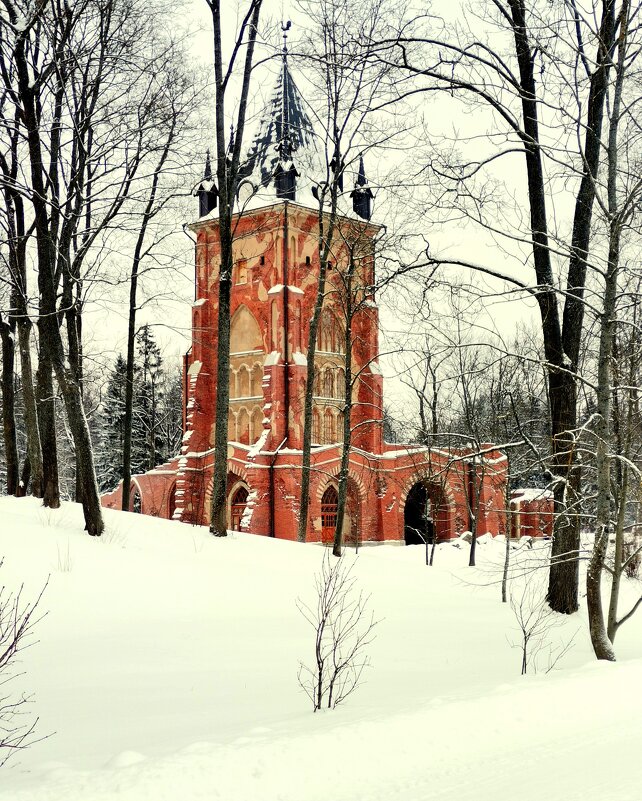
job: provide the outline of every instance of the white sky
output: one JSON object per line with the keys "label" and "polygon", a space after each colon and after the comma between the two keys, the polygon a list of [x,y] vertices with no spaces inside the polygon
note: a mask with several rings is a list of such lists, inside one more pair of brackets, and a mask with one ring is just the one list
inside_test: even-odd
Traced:
{"label": "white sky", "polygon": [[[511,254],[498,247],[497,238],[475,227],[459,222],[442,224],[429,211],[418,216],[416,232],[429,238],[432,254],[474,261],[523,278],[531,277],[530,267],[524,267],[524,246],[513,247]],[[175,241],[181,264],[179,273],[174,273],[165,287],[166,295],[160,303],[143,310],[139,316],[140,322],[155,322],[157,337],[164,347],[166,362],[179,357],[189,346],[190,305],[193,295],[193,265],[192,246],[187,236],[180,234]],[[105,296],[87,308],[87,352],[104,352],[109,363],[123,347],[126,330],[126,289],[122,288],[108,292],[110,301],[105,311]],[[454,109],[451,97],[431,94],[419,96],[410,112],[416,124],[422,117],[435,140],[458,139],[460,146],[467,135],[479,132],[484,113],[466,114]],[[187,13],[182,16],[183,25],[196,30],[192,36],[192,53],[205,70],[212,70],[211,43],[211,21],[205,0],[192,0],[186,5]],[[505,335],[510,335],[520,321],[533,319],[533,304],[520,299],[509,301],[497,298],[486,303],[486,316],[477,318],[482,330],[495,326]],[[494,167],[498,178],[506,182],[515,200],[506,197],[507,205],[523,206],[524,195],[522,154],[515,154]],[[280,43],[279,21],[292,18],[296,21],[290,33],[290,50],[296,47],[297,38],[305,35],[303,21],[297,22],[297,12],[280,2],[269,0],[264,7],[264,18],[274,32],[274,43]],[[376,164],[383,175],[399,159],[403,169],[413,169],[423,164],[424,155],[417,158],[414,148],[394,155],[382,152],[380,158],[369,156],[366,167],[370,177]],[[273,67],[268,64],[259,68],[252,91],[255,112],[260,111],[271,92],[274,80]],[[387,378],[386,395],[388,399],[405,398],[405,390],[393,378],[398,360],[384,358],[381,365]],[[386,330],[399,331],[399,312],[388,309],[384,295],[381,310],[382,352],[388,348]],[[394,228],[395,222],[384,193],[380,193],[375,213],[375,220]],[[294,76],[305,93],[305,78],[293,64]],[[457,11],[457,5],[442,3],[443,11],[452,15]],[[452,268],[447,275],[455,280],[466,274]],[[483,135],[475,145],[480,153],[484,150]],[[407,224],[407,212],[402,210],[397,219]],[[145,277],[142,287],[149,292],[152,281]],[[188,212],[196,216],[196,198]],[[420,331],[408,330],[409,342]],[[203,141],[202,152],[211,145],[211,141]],[[254,132],[250,122],[248,137]],[[493,122],[488,118],[488,130]]]}

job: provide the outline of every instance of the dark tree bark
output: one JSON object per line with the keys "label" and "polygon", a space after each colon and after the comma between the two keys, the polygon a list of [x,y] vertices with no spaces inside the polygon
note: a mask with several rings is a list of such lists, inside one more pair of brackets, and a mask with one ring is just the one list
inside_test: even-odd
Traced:
{"label": "dark tree bark", "polygon": [[0,336],[2,344],[2,373],[1,378],[3,438],[4,445],[7,495],[17,495],[19,487],[19,459],[17,447],[14,382],[15,347],[14,334],[9,323],[3,320],[0,314]]}
{"label": "dark tree bark", "polygon": [[[37,92],[39,87],[31,81],[26,45],[26,38],[29,31],[28,25],[16,38],[13,54],[17,74],[16,99],[20,107],[26,129],[29,160],[28,169],[33,190],[31,198],[34,211],[38,266],[38,281],[40,301],[39,320],[40,346],[46,361],[52,365],[62,394],[73,439],[83,492],[83,508],[86,531],[93,536],[102,535],[104,524],[96,480],[90,435],[84,412],[80,387],[72,365],[67,366],[57,313],[57,253],[56,242],[50,226],[45,173],[45,155],[40,133]],[[70,34],[71,19],[67,19],[61,23],[59,47],[66,41]],[[51,164],[57,164],[58,153],[50,153]]]}
{"label": "dark tree bark", "polygon": [[55,398],[51,364],[43,353],[40,359],[36,375],[36,386],[38,409],[38,420],[42,453],[43,473],[43,505],[50,508],[59,508],[60,502],[56,426],[55,413]]}
{"label": "dark tree bark", "polygon": [[[216,381],[214,470],[210,514],[210,533],[222,537],[227,535],[226,506],[229,390],[230,305],[233,258],[233,212],[239,177],[240,156],[244,137],[245,121],[257,30],[263,0],[251,0],[240,28],[226,73],[223,67],[223,36],[220,0],[206,0],[212,15],[214,39],[216,166],[219,203],[218,229],[221,260],[219,277],[218,308],[217,374]],[[241,93],[236,118],[236,131],[230,155],[226,138],[227,120],[225,114],[226,95],[236,59],[243,44],[245,48]]]}
{"label": "dark tree bark", "polygon": [[338,487],[337,517],[333,547],[333,555],[338,557],[342,556],[343,532],[348,494],[349,462],[350,455],[352,426],[351,421],[353,403],[352,398],[353,389],[352,360],[354,307],[353,284],[355,269],[354,255],[351,253],[344,283],[345,337],[345,378],[343,390],[343,438]]}

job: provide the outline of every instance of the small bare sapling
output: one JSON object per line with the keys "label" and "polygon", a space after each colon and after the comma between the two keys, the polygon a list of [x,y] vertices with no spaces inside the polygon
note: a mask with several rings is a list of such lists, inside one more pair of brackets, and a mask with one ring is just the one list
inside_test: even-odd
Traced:
{"label": "small bare sapling", "polygon": [[[39,606],[47,584],[33,601],[25,600],[23,596],[23,585],[15,592],[10,591],[4,584],[0,584],[0,767],[6,763],[13,755],[42,739],[34,733],[39,719],[30,714],[28,708],[31,698],[23,693],[11,693],[10,682],[18,676],[17,667],[17,658],[21,651],[34,642],[32,636],[34,628],[46,613],[40,613]],[[0,569],[3,563],[0,559]]]}
{"label": "small bare sapling", "polygon": [[520,637],[518,641],[509,641],[511,646],[521,651],[521,674],[544,672],[550,672],[572,647],[576,632],[570,640],[554,642],[552,638],[552,632],[563,624],[567,618],[553,611],[546,602],[544,589],[539,581],[531,577],[526,582],[520,592],[510,592],[510,606],[516,621]]}
{"label": "small bare sapling", "polygon": [[332,709],[344,701],[360,684],[363,671],[370,663],[366,652],[374,637],[374,629],[377,623],[372,612],[368,610],[369,597],[356,587],[356,579],[352,574],[354,560],[348,563],[346,555],[338,559],[333,559],[327,549],[323,558],[321,572],[315,576],[316,603],[310,606],[297,598],[297,607],[314,630],[314,663],[313,668],[300,661],[298,676],[299,684],[312,702],[314,711],[324,708]]}

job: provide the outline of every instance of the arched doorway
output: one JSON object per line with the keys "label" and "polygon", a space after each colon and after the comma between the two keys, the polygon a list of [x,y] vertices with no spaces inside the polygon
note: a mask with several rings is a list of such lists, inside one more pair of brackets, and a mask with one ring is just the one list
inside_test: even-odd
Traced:
{"label": "arched doorway", "polygon": [[230,529],[234,531],[239,531],[241,526],[241,521],[243,517],[246,507],[249,494],[247,487],[240,485],[232,494],[230,506]]}
{"label": "arched doorway", "polygon": [[337,488],[331,484],[326,489],[321,500],[322,542],[328,543],[333,541],[335,532],[337,519],[338,497]]}
{"label": "arched doorway", "polygon": [[131,511],[138,514],[142,513],[142,501],[139,489],[135,484],[131,491]]}
{"label": "arched doorway", "polygon": [[176,483],[174,483],[171,488],[169,496],[168,509],[168,519],[172,520],[176,507]]}
{"label": "arched doorway", "polygon": [[407,496],[404,509],[404,537],[406,545],[421,544],[427,541],[432,543],[436,536],[438,540],[443,535],[444,501],[442,492],[440,488],[425,482],[417,482],[410,490]]}

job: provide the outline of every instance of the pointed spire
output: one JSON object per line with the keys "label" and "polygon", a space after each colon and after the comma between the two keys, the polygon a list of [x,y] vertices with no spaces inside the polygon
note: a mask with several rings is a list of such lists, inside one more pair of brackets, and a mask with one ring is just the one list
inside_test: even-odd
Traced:
{"label": "pointed spire", "polygon": [[207,148],[203,179],[195,193],[199,200],[199,217],[205,216],[215,209],[217,205],[218,193],[213,177],[210,154],[210,150]]}
{"label": "pointed spire", "polygon": [[361,187],[366,186],[367,182],[364,165],[363,154],[360,154],[360,160],[358,173],[357,180],[357,185]]}
{"label": "pointed spire", "polygon": [[235,133],[234,126],[232,123],[230,126],[230,133],[227,151],[230,156],[233,153],[235,145]]}
{"label": "pointed spire", "polygon": [[[250,147],[246,161],[241,171],[243,179],[254,175],[253,181],[256,185],[264,187],[273,186],[277,191],[277,196],[294,199],[292,192],[296,191],[297,179],[301,172],[308,174],[306,164],[312,160],[312,151],[316,155],[312,126],[305,109],[303,100],[290,73],[288,59],[287,33],[291,27],[291,21],[281,24],[283,40],[281,67],[276,85],[270,101],[261,118],[259,130]],[[281,168],[277,182],[277,167]]]}
{"label": "pointed spire", "polygon": [[364,165],[363,154],[361,154],[357,177],[355,183],[355,187],[350,196],[353,202],[353,210],[356,215],[366,220],[370,220],[372,213],[372,203],[373,195],[368,185]]}

